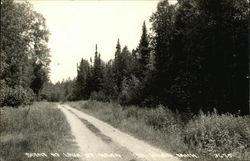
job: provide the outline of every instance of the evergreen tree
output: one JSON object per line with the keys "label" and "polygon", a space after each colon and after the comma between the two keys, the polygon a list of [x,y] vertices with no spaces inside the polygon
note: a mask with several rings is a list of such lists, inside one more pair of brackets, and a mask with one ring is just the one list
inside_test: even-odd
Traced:
{"label": "evergreen tree", "polygon": [[81,59],[81,61],[78,67],[77,68],[76,86],[77,99],[87,99],[88,97],[88,92],[86,91],[87,83],[87,79],[89,71],[89,64],[87,60]]}
{"label": "evergreen tree", "polygon": [[95,58],[94,56],[94,60],[93,73],[93,81],[94,87],[93,91],[97,92],[101,90],[103,85],[103,69],[101,60],[100,53],[98,53],[97,46],[96,44]]}
{"label": "evergreen tree", "polygon": [[116,48],[115,56],[114,60],[117,61],[119,56],[121,52],[121,48],[119,40],[119,39],[118,37]]}
{"label": "evergreen tree", "polygon": [[122,87],[122,78],[123,80],[121,72],[123,69],[122,65],[121,64],[121,48],[120,44],[119,39],[118,39],[116,47],[116,49],[114,61],[114,75],[118,92],[120,92]]}
{"label": "evergreen tree", "polygon": [[139,69],[139,73],[141,74],[140,78],[142,79],[146,76],[145,75],[149,68],[150,54],[149,42],[147,33],[147,29],[146,26],[145,21],[144,21],[142,29],[142,33],[141,37],[140,42],[137,48],[138,55]]}
{"label": "evergreen tree", "polygon": [[110,62],[109,60],[105,66],[104,77],[103,91],[106,96],[107,100],[116,100],[116,99],[118,95],[118,91],[116,83],[115,75],[113,66],[113,62],[111,59]]}
{"label": "evergreen tree", "polygon": [[169,5],[166,0],[159,3],[156,11],[151,18],[153,33],[153,39],[152,44],[155,56],[155,72],[153,73],[154,83],[151,83],[154,87],[151,93],[159,98],[160,102],[167,105],[172,108],[182,110],[191,109],[192,112],[197,111],[203,106],[205,111],[215,107],[222,112],[235,112],[240,109],[243,113],[247,113],[248,109],[249,88],[247,79],[248,71],[248,65],[247,61],[248,53],[247,35],[248,31],[247,27],[249,16],[247,0],[233,1],[222,0],[220,1],[212,0],[208,1],[194,0],[185,0],[177,2],[178,7]]}

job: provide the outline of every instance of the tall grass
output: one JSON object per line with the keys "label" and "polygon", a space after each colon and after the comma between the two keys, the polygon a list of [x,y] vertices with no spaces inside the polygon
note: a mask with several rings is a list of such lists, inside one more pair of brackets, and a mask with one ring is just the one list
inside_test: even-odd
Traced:
{"label": "tall grass", "polygon": [[53,153],[76,152],[77,148],[72,141],[73,137],[70,133],[70,127],[64,115],[59,109],[55,108],[55,104],[43,102],[39,103],[34,103],[33,105],[24,107],[14,108],[7,107],[1,108],[1,131],[0,160],[22,161],[31,160],[44,160],[49,161],[70,160],[69,158],[57,157],[47,156],[49,157],[35,157],[30,158],[24,153],[43,153],[48,154]]}
{"label": "tall grass", "polygon": [[161,106],[155,109],[149,108],[145,109],[134,106],[121,106],[114,103],[103,103],[95,101],[88,101],[87,103],[81,102],[69,102],[70,105],[96,117],[120,129],[125,132],[129,133],[135,136],[140,139],[145,140],[153,145],[158,146],[168,151],[175,153],[179,153],[188,150],[181,136],[182,132],[182,126],[179,118],[174,115],[171,111],[167,111]]}
{"label": "tall grass", "polygon": [[199,153],[203,153],[205,155],[209,155],[213,156],[215,154],[222,153],[226,153],[226,154],[230,153],[237,158],[250,159],[250,120],[249,116],[244,116],[244,117],[231,114],[223,114],[219,115],[216,111],[212,113],[205,114],[201,112],[197,118],[189,121],[183,133],[185,139],[185,143],[189,145],[190,148],[196,148],[193,150],[198,150]]}
{"label": "tall grass", "polygon": [[234,160],[239,159],[250,159],[250,117],[243,117],[230,114],[224,114],[220,115],[215,112],[208,114],[201,113],[192,119],[187,123],[182,122],[180,118],[180,114],[173,112],[167,108],[159,105],[157,108],[140,108],[136,106],[122,106],[112,103],[104,103],[93,101],[83,102],[71,102],[70,105],[94,116],[120,129],[148,142],[174,154],[177,153],[181,153],[185,154],[190,153],[195,154],[203,160],[208,160],[215,159],[216,154],[222,155],[223,154],[232,154]]}

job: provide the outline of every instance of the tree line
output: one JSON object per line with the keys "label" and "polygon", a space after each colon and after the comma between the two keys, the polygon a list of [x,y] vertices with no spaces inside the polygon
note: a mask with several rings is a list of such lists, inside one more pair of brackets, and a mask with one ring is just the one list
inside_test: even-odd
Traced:
{"label": "tree line", "polygon": [[0,22],[1,26],[1,32],[0,73],[0,106],[18,106],[24,104],[30,104],[35,100],[39,100],[41,90],[45,82],[48,81],[49,66],[50,60],[49,50],[47,44],[49,36],[49,32],[46,26],[44,17],[40,14],[33,10],[31,4],[27,2],[23,3],[17,3],[12,0],[1,0],[1,18]]}
{"label": "tree line", "polygon": [[226,112],[246,114],[249,112],[248,103],[249,98],[248,37],[248,25],[249,13],[247,0],[237,0],[235,1],[223,0],[218,1],[214,0],[180,0],[176,5],[171,5],[165,0],[158,3],[157,10],[149,19],[153,26],[148,34],[145,22],[143,24],[141,38],[136,49],[129,51],[126,45],[122,48],[118,39],[116,46],[115,58],[107,62],[102,61],[97,46],[94,55],[94,60],[89,60],[81,59],[77,67],[77,76],[74,80],[58,83],[62,86],[70,82],[72,89],[70,94],[68,89],[63,100],[71,100],[94,99],[104,101],[116,101],[122,104],[136,104],[144,107],[148,107],[162,104],[171,109],[183,112],[189,111],[194,112],[198,112],[199,110],[210,111],[216,108],[220,112]]}
{"label": "tree line", "polygon": [[[1,32],[3,36],[1,43],[1,90],[14,92],[21,89],[27,93],[35,93],[38,98],[52,101],[94,99],[104,101],[115,101],[121,104],[135,104],[145,107],[151,107],[161,104],[171,109],[183,112],[211,111],[214,107],[220,112],[226,112],[248,114],[249,88],[249,70],[248,61],[249,49],[248,45],[249,2],[245,0],[179,0],[173,6],[166,0],[158,2],[157,9],[150,18],[152,26],[149,32],[144,21],[141,37],[136,48],[130,51],[126,45],[122,47],[119,38],[115,46],[116,50],[114,58],[107,62],[102,61],[97,45],[94,52],[94,58],[89,60],[81,59],[77,65],[77,77],[73,80],[68,80],[54,84],[45,81],[48,77],[49,51],[46,45],[48,34],[45,24],[45,19],[34,11],[25,3],[15,3],[11,1],[1,1],[1,10],[8,14],[1,15]],[[5,102],[15,96],[1,96],[1,103]]]}
{"label": "tree line", "polygon": [[177,4],[171,6],[167,0],[164,0],[158,3],[157,11],[153,13],[150,19],[152,26],[149,34],[144,21],[141,38],[136,49],[129,51],[126,45],[122,48],[118,39],[116,46],[115,58],[107,62],[103,62],[96,46],[93,62],[82,59],[77,67],[77,77],[72,82],[72,94],[67,93],[69,100],[94,99],[104,101],[116,101],[122,104],[136,104],[145,107],[154,106],[161,103],[171,109],[183,112],[198,112],[199,110],[210,111],[215,108],[220,112],[226,112],[248,114],[249,112],[248,104],[249,96],[249,74],[248,57],[249,53],[248,40],[249,4],[247,0],[237,0],[233,1],[229,0],[179,0]]}

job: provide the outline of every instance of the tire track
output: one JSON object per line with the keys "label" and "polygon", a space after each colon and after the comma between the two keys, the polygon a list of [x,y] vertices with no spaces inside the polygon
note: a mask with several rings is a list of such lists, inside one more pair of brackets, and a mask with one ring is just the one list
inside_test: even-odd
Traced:
{"label": "tire track", "polygon": [[108,124],[89,115],[83,112],[73,108],[67,105],[64,105],[65,109],[70,110],[70,112],[77,116],[78,118],[83,119],[86,124],[91,124],[91,128],[95,127],[94,129],[99,131],[105,136],[103,139],[109,142],[109,141],[116,145],[114,146],[117,147],[121,147],[125,148],[129,151],[130,151],[135,155],[138,157],[135,159],[139,159],[145,161],[180,161],[180,159],[158,148],[152,146],[148,144],[141,140],[135,138],[125,133],[124,133]]}
{"label": "tire track", "polygon": [[112,138],[106,135],[105,135],[97,128],[91,123],[85,119],[81,118],[75,114],[72,110],[68,109],[68,111],[72,113],[74,115],[79,119],[81,120],[84,125],[98,137],[102,139],[101,140],[110,146],[110,148],[114,150],[115,152],[116,153],[121,155],[124,160],[129,161],[143,161],[140,159],[125,147],[122,146],[113,141]]}

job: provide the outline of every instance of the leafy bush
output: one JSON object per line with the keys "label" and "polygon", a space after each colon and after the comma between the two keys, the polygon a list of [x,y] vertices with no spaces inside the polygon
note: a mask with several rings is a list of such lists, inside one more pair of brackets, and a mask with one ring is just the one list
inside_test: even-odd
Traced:
{"label": "leafy bush", "polygon": [[178,114],[172,112],[172,111],[165,107],[161,105],[160,105],[155,109],[153,109],[153,108],[146,111],[145,112],[144,119],[147,124],[154,127],[156,129],[160,129],[164,131],[173,132],[181,131],[180,130],[180,126],[181,126],[180,122],[179,117],[175,116]]}
{"label": "leafy bush", "polygon": [[118,101],[119,103],[124,105],[133,104],[138,104],[140,99],[140,95],[141,89],[140,90],[141,83],[139,79],[134,76],[133,76],[129,79],[124,79],[123,82],[122,86],[122,90],[119,95],[118,97]]}
{"label": "leafy bush", "polygon": [[186,144],[190,145],[190,147],[205,153],[215,154],[216,153],[233,153],[237,154],[239,153],[243,154],[246,149],[250,150],[250,117],[245,117],[237,116],[230,114],[224,114],[220,115],[215,112],[211,114],[207,114],[201,113],[197,118],[190,121],[187,124],[183,135],[185,139]]}
{"label": "leafy bush", "polygon": [[0,81],[0,105],[1,107],[5,99],[7,85],[6,85],[5,81],[1,80]]}
{"label": "leafy bush", "polygon": [[92,100],[103,101],[107,101],[107,99],[105,95],[102,91],[98,91],[100,92],[92,92],[90,96],[91,101]]}
{"label": "leafy bush", "polygon": [[32,90],[30,89],[24,89],[24,88],[20,86],[16,86],[13,88],[7,87],[6,85],[6,87],[1,89],[1,106],[12,106],[16,107],[24,104],[25,105],[31,104],[34,100],[34,94]]}

